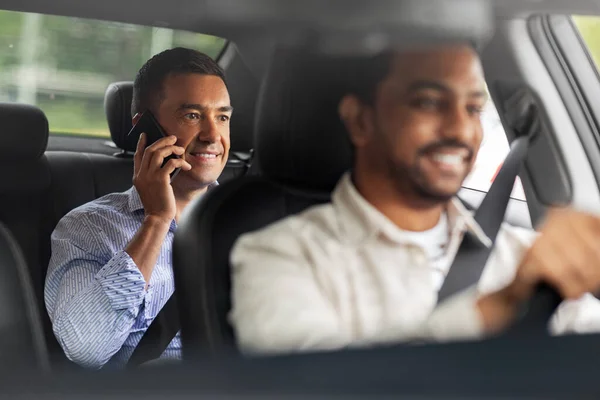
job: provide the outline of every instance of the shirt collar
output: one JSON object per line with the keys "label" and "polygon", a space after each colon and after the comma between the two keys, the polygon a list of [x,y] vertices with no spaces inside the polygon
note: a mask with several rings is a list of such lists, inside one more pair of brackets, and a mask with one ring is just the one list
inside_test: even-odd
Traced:
{"label": "shirt collar", "polygon": [[144,208],[141,199],[137,190],[133,185],[129,190],[129,198],[128,203],[130,211],[133,212],[141,210]]}
{"label": "shirt collar", "polygon": [[[351,175],[348,171],[338,183],[332,196],[332,201],[345,236],[353,243],[358,243],[379,234],[394,242],[401,243],[411,243],[410,233],[399,228],[371,204],[358,192],[351,179]],[[451,237],[467,232],[483,245],[491,248],[492,242],[485,234],[483,230],[475,220],[471,211],[467,210],[458,198],[454,198],[448,203],[447,214]]]}
{"label": "shirt collar", "polygon": [[[133,185],[128,191],[129,193],[128,206],[131,212],[139,211],[144,209],[141,199],[137,190]],[[210,190],[210,189],[219,185],[218,181],[216,181],[209,185],[207,189]]]}

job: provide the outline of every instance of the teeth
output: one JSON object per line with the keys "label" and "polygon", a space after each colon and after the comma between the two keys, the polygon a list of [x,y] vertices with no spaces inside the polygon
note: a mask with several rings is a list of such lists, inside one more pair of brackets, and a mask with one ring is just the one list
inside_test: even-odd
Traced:
{"label": "teeth", "polygon": [[202,153],[198,154],[202,157],[207,158],[216,158],[216,155],[214,154]]}
{"label": "teeth", "polygon": [[433,155],[433,159],[438,162],[448,164],[453,164],[457,165],[463,162],[463,158],[461,155],[449,154],[444,154],[438,153]]}

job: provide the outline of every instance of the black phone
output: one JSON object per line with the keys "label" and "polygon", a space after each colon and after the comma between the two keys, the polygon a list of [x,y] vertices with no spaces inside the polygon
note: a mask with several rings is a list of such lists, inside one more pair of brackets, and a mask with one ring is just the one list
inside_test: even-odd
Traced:
{"label": "black phone", "polygon": [[[137,140],[142,133],[146,133],[146,148],[162,138],[167,136],[162,128],[152,113],[147,109],[142,115],[136,124],[132,128],[128,134],[128,139],[137,141]],[[170,160],[174,158],[179,158],[179,156],[173,154],[166,157],[163,162],[162,167]],[[176,168],[170,175],[171,183],[180,171],[180,168]]]}

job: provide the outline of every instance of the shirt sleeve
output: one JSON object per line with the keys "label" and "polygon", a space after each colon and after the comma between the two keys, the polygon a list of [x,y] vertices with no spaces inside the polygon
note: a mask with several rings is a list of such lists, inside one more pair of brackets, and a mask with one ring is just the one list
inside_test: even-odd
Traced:
{"label": "shirt sleeve", "polygon": [[143,276],[129,255],[124,251],[113,252],[107,235],[82,213],[78,215],[68,215],[61,220],[51,236],[52,253],[45,285],[45,301],[55,335],[69,359],[85,367],[100,368],[121,348],[128,336],[144,301],[146,293],[146,284]]}

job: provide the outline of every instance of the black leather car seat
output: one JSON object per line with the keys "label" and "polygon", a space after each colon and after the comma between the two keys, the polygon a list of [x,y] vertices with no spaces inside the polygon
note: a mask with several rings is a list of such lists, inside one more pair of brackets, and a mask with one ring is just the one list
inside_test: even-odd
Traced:
{"label": "black leather car seat", "polygon": [[49,362],[45,340],[37,302],[25,258],[19,246],[13,236],[4,225],[0,223],[0,370],[5,371],[23,370],[30,373],[34,370],[48,371],[49,367]]}
{"label": "black leather car seat", "polygon": [[255,135],[255,161],[259,164],[261,176],[248,176],[223,184],[189,207],[182,219],[174,238],[174,269],[185,359],[193,359],[207,354],[235,350],[234,335],[226,318],[230,309],[230,272],[229,255],[235,241],[241,234],[255,230],[314,205],[329,201],[331,192],[341,176],[351,165],[352,152],[349,140],[337,113],[338,103],[347,88],[351,60],[330,58],[297,50],[281,48],[276,51],[262,87],[258,105]]}
{"label": "black leather car seat", "polygon": [[41,267],[45,262],[47,256],[44,242],[49,228],[46,224],[47,218],[52,206],[50,193],[51,177],[48,162],[44,154],[48,139],[48,122],[44,114],[39,108],[27,105],[2,103],[0,107],[0,120],[4,124],[3,136],[0,148],[0,165],[4,172],[0,185],[0,220],[12,234],[23,252],[39,306],[43,304],[40,296],[43,286],[43,276]]}

